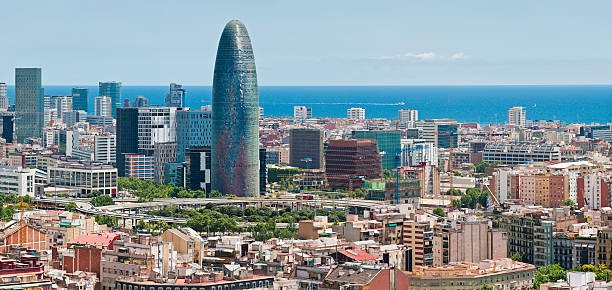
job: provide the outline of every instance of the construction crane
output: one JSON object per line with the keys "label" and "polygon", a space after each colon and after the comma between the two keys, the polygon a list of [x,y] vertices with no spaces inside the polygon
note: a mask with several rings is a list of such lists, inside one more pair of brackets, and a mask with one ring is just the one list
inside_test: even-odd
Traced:
{"label": "construction crane", "polygon": [[23,247],[26,241],[25,240],[26,229],[25,228],[24,212],[23,195],[20,198],[20,206],[19,204],[20,212],[20,228],[19,241],[19,245]]}

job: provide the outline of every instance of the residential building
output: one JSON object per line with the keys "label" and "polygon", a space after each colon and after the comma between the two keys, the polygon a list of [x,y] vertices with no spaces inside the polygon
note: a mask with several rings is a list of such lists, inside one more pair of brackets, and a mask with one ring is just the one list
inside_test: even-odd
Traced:
{"label": "residential building", "polygon": [[597,255],[596,261],[597,265],[604,265],[609,268],[612,267],[612,228],[608,227],[604,227],[606,228],[599,229],[597,233],[596,253]]}
{"label": "residential building", "polygon": [[185,97],[186,93],[185,89],[182,88],[182,85],[174,83],[170,83],[170,91],[169,93],[165,95],[165,106],[168,107],[184,107],[185,105]]}
{"label": "residential building", "polygon": [[508,124],[522,127],[526,126],[526,111],[524,107],[513,107],[508,110]]}
{"label": "residential building", "polygon": [[432,266],[434,261],[433,244],[434,232],[429,223],[425,222],[420,222],[409,220],[403,222],[403,245],[412,249],[412,263],[410,269],[415,269],[416,266]]}
{"label": "residential building", "polygon": [[231,20],[225,27],[220,39],[217,54],[213,82],[212,111],[212,166],[212,187],[223,194],[233,194],[237,196],[258,196],[260,191],[259,176],[259,99],[257,89],[257,79],[254,56],[249,36],[245,26],[239,20]]}
{"label": "residential building", "polygon": [[185,161],[185,155],[187,148],[192,147],[211,146],[212,130],[211,131],[212,121],[212,112],[201,110],[181,110],[176,112],[176,161],[181,162]]}
{"label": "residential building", "polygon": [[116,111],[121,105],[121,82],[116,82],[112,81],[110,82],[99,82],[99,91],[98,96],[106,96],[110,97],[111,101],[111,112],[112,112],[111,116],[116,119]]}
{"label": "residential building", "polygon": [[322,131],[318,129],[298,128],[290,129],[290,151],[289,149],[290,157],[290,166],[306,169],[320,169],[324,166],[323,143],[323,135]]}
{"label": "residential building", "polygon": [[382,172],[380,158],[375,140],[330,140],[325,153],[325,168],[330,189],[343,189],[358,188],[363,186],[363,179],[372,179],[381,178]]}
{"label": "residential building", "polygon": [[414,125],[415,122],[418,121],[418,110],[412,109],[400,109],[398,112],[398,120],[400,124],[410,124]]}
{"label": "residential building", "polygon": [[420,183],[420,197],[436,196],[440,194],[440,173],[435,165],[433,165],[426,163],[422,163],[412,166],[405,166],[400,168],[400,171],[405,178],[410,179],[418,180]]}
{"label": "residential building", "polygon": [[347,119],[352,120],[364,120],[365,118],[365,109],[361,108],[352,107],[347,110]]}
{"label": "residential building", "polygon": [[6,111],[8,108],[10,104],[10,101],[7,94],[7,87],[6,83],[2,82],[0,82],[0,111]]}
{"label": "residential building", "polygon": [[106,96],[99,96],[95,98],[94,107],[94,114],[95,116],[108,117],[112,117],[112,100],[110,97]]}
{"label": "residential building", "polygon": [[94,161],[96,162],[112,164],[116,163],[116,135],[99,135],[94,137]]}
{"label": "residential building", "polygon": [[532,213],[518,214],[504,213],[496,223],[500,228],[508,233],[508,255],[511,256],[518,252],[523,257],[523,261],[538,266],[545,266],[553,263],[553,227],[555,222],[552,220],[547,220],[543,213],[539,212],[530,212]]}
{"label": "residential building", "polygon": [[381,156],[382,169],[393,170],[401,165],[401,130],[370,130],[368,131],[353,131],[351,136],[355,139],[362,140],[370,139],[368,140],[376,140],[378,152]]}
{"label": "residential building", "polygon": [[312,109],[311,107],[301,106],[295,106],[293,107],[294,111],[294,119],[296,120],[300,120],[311,119],[312,117]]}
{"label": "residential building", "polygon": [[15,133],[18,143],[24,143],[25,139],[32,137],[38,138],[42,137],[42,130],[44,126],[44,95],[41,83],[42,75],[40,68],[15,68],[15,110],[16,114]]}
{"label": "residential building", "polygon": [[426,163],[437,166],[438,164],[438,156],[439,154],[438,149],[433,143],[418,139],[401,139],[401,166],[414,166],[422,163]]}

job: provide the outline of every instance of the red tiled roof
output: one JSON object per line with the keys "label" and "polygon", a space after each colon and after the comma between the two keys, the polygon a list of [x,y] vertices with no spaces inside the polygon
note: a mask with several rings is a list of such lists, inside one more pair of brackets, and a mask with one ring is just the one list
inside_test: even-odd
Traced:
{"label": "red tiled roof", "polygon": [[371,260],[378,259],[379,257],[360,250],[352,249],[350,250],[341,251],[340,253],[354,260],[358,261]]}
{"label": "red tiled roof", "polygon": [[118,240],[120,237],[120,233],[93,233],[95,234],[83,235],[70,242],[70,244],[89,245],[106,247],[112,250],[112,245],[114,240]]}

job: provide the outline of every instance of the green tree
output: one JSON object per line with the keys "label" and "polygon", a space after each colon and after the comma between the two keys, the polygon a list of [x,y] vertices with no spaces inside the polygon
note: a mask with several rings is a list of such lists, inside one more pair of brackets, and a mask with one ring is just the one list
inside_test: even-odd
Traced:
{"label": "green tree", "polygon": [[477,289],[480,290],[493,290],[494,288],[486,284],[485,284],[479,288]]}
{"label": "green tree", "polygon": [[108,195],[100,195],[102,196],[98,196],[91,199],[91,204],[95,206],[96,207],[112,205],[114,204],[113,198]]}
{"label": "green tree", "polygon": [[455,208],[461,208],[461,200],[459,199],[453,199],[452,202],[452,206]]}
{"label": "green tree", "polygon": [[[461,196],[462,194],[462,192],[458,189],[453,189],[453,196]],[[446,191],[445,195],[450,195],[450,191],[451,193],[450,189]]]}
{"label": "green tree", "polygon": [[563,202],[563,204],[566,206],[568,206],[573,210],[577,209],[577,205],[576,204],[573,200],[569,199],[568,199]]}
{"label": "green tree", "polygon": [[540,289],[540,284],[548,282],[555,282],[559,280],[566,280],[566,270],[562,268],[559,264],[550,265],[541,267],[536,269],[534,276],[534,283],[531,289]]}
{"label": "green tree", "polygon": [[441,208],[436,208],[433,210],[433,214],[434,214],[441,217],[445,217],[445,211]]}
{"label": "green tree", "polygon": [[210,194],[209,195],[210,198],[218,198],[223,197],[223,193],[222,195],[219,191],[215,190],[211,190]]}
{"label": "green tree", "polygon": [[519,252],[515,252],[512,256],[511,258],[513,261],[522,262],[522,254]]}
{"label": "green tree", "polygon": [[77,208],[77,206],[75,202],[71,202],[67,204],[64,207],[64,208],[66,211],[75,212]]}
{"label": "green tree", "polygon": [[386,169],[385,168],[382,172],[383,178],[386,179],[391,179],[393,176],[390,170]]}

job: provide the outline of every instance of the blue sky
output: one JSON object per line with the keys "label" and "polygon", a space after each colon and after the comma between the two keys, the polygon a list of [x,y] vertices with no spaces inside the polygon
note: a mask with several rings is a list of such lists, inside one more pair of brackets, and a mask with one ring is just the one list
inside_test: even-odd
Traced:
{"label": "blue sky", "polygon": [[43,67],[44,85],[94,84],[102,80],[118,80],[127,85],[167,85],[170,81],[191,85],[210,85],[218,40],[225,23],[232,19],[241,19],[249,30],[254,47],[260,85],[393,85],[500,84],[612,84],[612,1],[489,1],[450,0],[446,1],[268,1],[264,0],[222,1],[103,0],[97,1],[77,0],[3,1],[0,12],[0,82],[14,83],[14,67]]}

